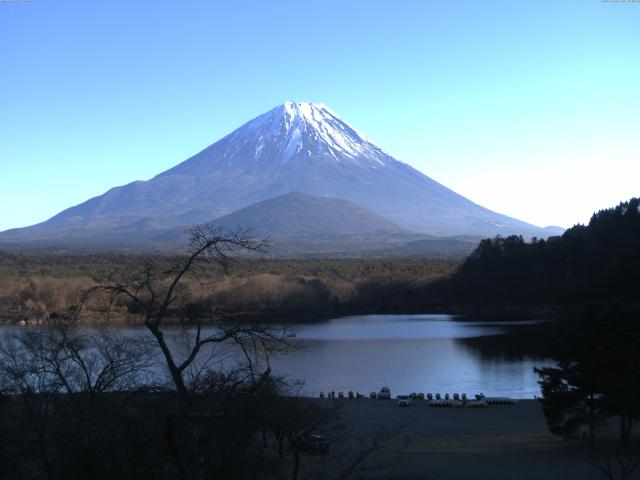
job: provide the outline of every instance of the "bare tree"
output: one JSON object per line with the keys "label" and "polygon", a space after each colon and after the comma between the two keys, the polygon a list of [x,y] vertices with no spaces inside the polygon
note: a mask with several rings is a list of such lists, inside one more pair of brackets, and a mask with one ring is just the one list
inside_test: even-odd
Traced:
{"label": "bare tree", "polygon": [[38,475],[50,479],[72,471],[78,464],[77,456],[68,453],[82,451],[87,459],[91,441],[107,443],[112,436],[112,425],[136,390],[141,375],[149,365],[148,349],[138,341],[112,333],[82,333],[73,324],[56,322],[26,329],[16,334],[5,336],[0,346],[0,377],[12,403],[8,409],[15,436],[12,447],[34,459],[23,462],[32,472],[36,465]]}
{"label": "bare tree", "polygon": [[[138,272],[131,272],[128,278],[110,279],[88,290],[83,297],[84,302],[93,295],[106,295],[110,303],[124,299],[142,315],[144,327],[152,336],[154,345],[160,352],[172,384],[178,394],[177,410],[165,414],[163,438],[180,478],[204,478],[207,471],[223,471],[226,465],[240,465],[243,455],[259,421],[237,415],[252,402],[237,399],[250,392],[254,396],[271,372],[269,360],[273,354],[290,348],[285,329],[274,329],[266,325],[218,321],[212,311],[202,312],[195,318],[188,310],[188,304],[181,289],[188,275],[202,283],[202,276],[209,264],[227,271],[230,264],[240,253],[263,253],[266,244],[256,239],[248,230],[226,231],[210,225],[200,225],[190,230],[191,241],[187,253],[174,258],[172,268],[161,268],[167,262],[148,258]],[[212,431],[217,431],[220,436],[211,443]]]}
{"label": "bare tree", "polygon": [[[162,354],[173,385],[179,394],[184,395],[197,389],[197,382],[203,378],[203,374],[215,361],[231,356],[225,347],[233,343],[240,348],[250,375],[258,375],[256,368],[264,359],[268,363],[268,354],[281,349],[286,343],[285,331],[275,331],[267,326],[221,323],[210,317],[210,327],[204,328],[201,319],[188,319],[179,301],[179,286],[187,275],[199,276],[199,265],[214,263],[225,270],[239,252],[264,252],[265,244],[254,237],[249,230],[225,231],[211,225],[199,225],[190,230],[190,245],[187,254],[177,259],[174,267],[161,272],[152,260],[146,261],[138,277],[127,281],[111,281],[95,286],[84,295],[85,299],[97,292],[107,292],[112,301],[121,296],[134,304],[144,317],[144,325],[153,337]],[[173,338],[168,338],[167,322],[172,319]]]}
{"label": "bare tree", "polygon": [[360,437],[355,439],[359,446],[353,449],[349,459],[342,465],[337,476],[337,480],[346,480],[351,477],[363,468],[366,461],[371,455],[387,447],[393,438],[402,431],[405,425],[401,424],[397,424],[386,428],[377,430],[367,437]]}
{"label": "bare tree", "polygon": [[[290,449],[293,455],[294,463],[291,478],[297,480],[299,475],[301,459],[300,454],[308,437],[331,424],[337,416],[336,408],[329,408],[321,406],[317,401],[302,397],[280,397],[278,413],[280,431],[286,438]],[[279,449],[283,447],[279,442]],[[274,434],[279,430],[274,429]]]}
{"label": "bare tree", "polygon": [[377,478],[388,478],[382,475],[382,466],[367,466],[367,460],[374,454],[391,446],[399,444],[402,432],[406,430],[407,422],[395,422],[382,428],[378,428],[367,432],[354,432],[341,422],[334,421],[331,434],[329,438],[333,437],[335,448],[332,446],[330,455],[320,463],[320,467],[308,475],[308,479],[325,479],[346,480],[352,478],[368,478],[373,475]]}
{"label": "bare tree", "polygon": [[7,394],[7,387],[2,373],[0,370],[0,478],[4,478],[9,472],[12,467],[12,459],[8,451],[11,440],[7,430],[7,408],[9,404],[9,397]]}
{"label": "bare tree", "polygon": [[634,474],[640,465],[640,447],[637,443],[631,442],[627,445],[620,443],[614,444],[603,440],[600,444],[593,448],[593,452],[588,459],[588,463],[605,478],[609,480],[630,480],[634,478]]}
{"label": "bare tree", "polygon": [[34,328],[30,328],[5,338],[1,350],[0,366],[10,380],[10,384],[19,391],[27,389],[38,391],[42,389],[44,382],[51,383],[57,392],[68,394],[72,400],[75,394],[81,394],[90,400],[102,393],[127,390],[136,385],[134,377],[139,376],[151,363],[150,351],[145,344],[134,338],[126,338],[119,334],[94,331],[87,333],[80,333],[76,326],[67,322],[53,322]]}

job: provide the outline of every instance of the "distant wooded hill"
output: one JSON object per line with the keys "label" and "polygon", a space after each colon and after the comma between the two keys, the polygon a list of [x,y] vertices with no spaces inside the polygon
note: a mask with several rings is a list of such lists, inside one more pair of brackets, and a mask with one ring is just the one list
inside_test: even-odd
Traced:
{"label": "distant wooded hill", "polygon": [[278,239],[304,239],[335,238],[341,236],[381,235],[409,233],[386,218],[350,201],[338,199],[312,196],[300,193],[289,193],[248,206],[214,221],[213,224],[230,229],[247,225],[253,228],[257,236]]}

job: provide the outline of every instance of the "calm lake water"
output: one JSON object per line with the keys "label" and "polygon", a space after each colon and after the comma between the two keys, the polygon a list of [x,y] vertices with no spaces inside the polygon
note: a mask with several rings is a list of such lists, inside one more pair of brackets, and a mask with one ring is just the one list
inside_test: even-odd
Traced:
{"label": "calm lake water", "polygon": [[[507,328],[530,328],[535,322],[465,322],[448,315],[369,315],[345,317],[323,323],[292,325],[296,334],[295,343],[303,348],[273,361],[274,371],[305,381],[303,391],[310,395],[318,395],[320,391],[356,391],[367,394],[384,386],[390,386],[393,395],[414,392],[466,393],[471,394],[482,392],[488,396],[510,396],[514,398],[532,398],[540,393],[533,367],[553,364],[549,360],[522,356],[505,355],[495,346],[501,338],[508,344]],[[491,345],[482,349],[482,336],[492,340]]]}
{"label": "calm lake water", "polygon": [[[536,326],[537,322],[476,322],[463,321],[448,315],[367,315],[345,317],[314,324],[289,324],[288,328],[297,335],[290,341],[298,348],[271,361],[273,371],[304,382],[300,393],[316,397],[321,392],[350,390],[366,394],[386,386],[390,387],[393,395],[415,392],[464,393],[471,395],[481,392],[488,396],[509,396],[515,398],[532,398],[540,393],[534,368],[553,364],[548,360],[523,354],[519,346],[514,348],[511,335],[514,330],[524,332]],[[126,335],[141,336],[149,335],[143,327],[127,327],[123,331]],[[0,326],[0,332],[13,333],[24,327]]]}

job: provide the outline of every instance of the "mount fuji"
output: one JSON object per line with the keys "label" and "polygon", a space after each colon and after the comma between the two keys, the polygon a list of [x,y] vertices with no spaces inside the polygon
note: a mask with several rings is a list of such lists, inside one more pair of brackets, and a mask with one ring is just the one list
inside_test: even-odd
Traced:
{"label": "mount fuji", "polygon": [[92,237],[135,238],[137,232],[148,232],[138,238],[153,238],[149,233],[215,220],[256,203],[294,192],[309,196],[346,200],[371,211],[372,215],[383,217],[399,229],[434,236],[488,236],[512,234],[545,237],[550,233],[537,226],[494,212],[476,204],[387,153],[348,124],[322,103],[285,103],[257,117],[185,161],[147,181],[137,181],[111,189],[105,193],[65,210],[46,221],[34,226],[0,233],[0,242],[13,242],[82,239]]}

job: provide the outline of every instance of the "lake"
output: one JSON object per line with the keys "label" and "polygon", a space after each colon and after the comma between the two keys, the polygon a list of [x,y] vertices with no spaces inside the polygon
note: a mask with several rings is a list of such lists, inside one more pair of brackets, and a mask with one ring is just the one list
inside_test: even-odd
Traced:
{"label": "lake", "polygon": [[[272,359],[271,364],[274,373],[285,375],[290,379],[305,381],[300,393],[311,396],[318,396],[320,392],[354,391],[367,394],[389,385],[393,395],[415,392],[432,393],[465,393],[470,396],[481,391],[488,396],[508,396],[521,399],[529,399],[540,393],[534,368],[553,364],[549,360],[522,353],[527,350],[514,345],[512,337],[514,331],[527,332],[539,323],[534,321],[493,322],[464,321],[449,315],[371,315],[343,317],[319,323],[288,324],[288,328],[297,335],[289,340],[297,349]],[[150,335],[143,327],[125,327],[122,331],[127,335]],[[0,326],[0,332],[15,332],[24,327],[12,326]]]}
{"label": "lake", "polygon": [[508,329],[528,329],[538,322],[494,322],[460,321],[449,315],[365,315],[339,318],[322,323],[291,325],[296,334],[294,343],[302,348],[272,362],[274,371],[305,381],[303,392],[314,397],[321,391],[352,391],[367,394],[384,386],[390,386],[393,395],[414,392],[466,393],[470,395],[481,391],[488,396],[507,396],[523,399],[541,395],[533,368],[553,364],[549,360],[522,355],[516,356],[503,354],[498,347],[493,351],[481,348],[483,337],[492,340],[491,345],[498,344],[494,339],[503,339],[505,343],[509,342]]}

